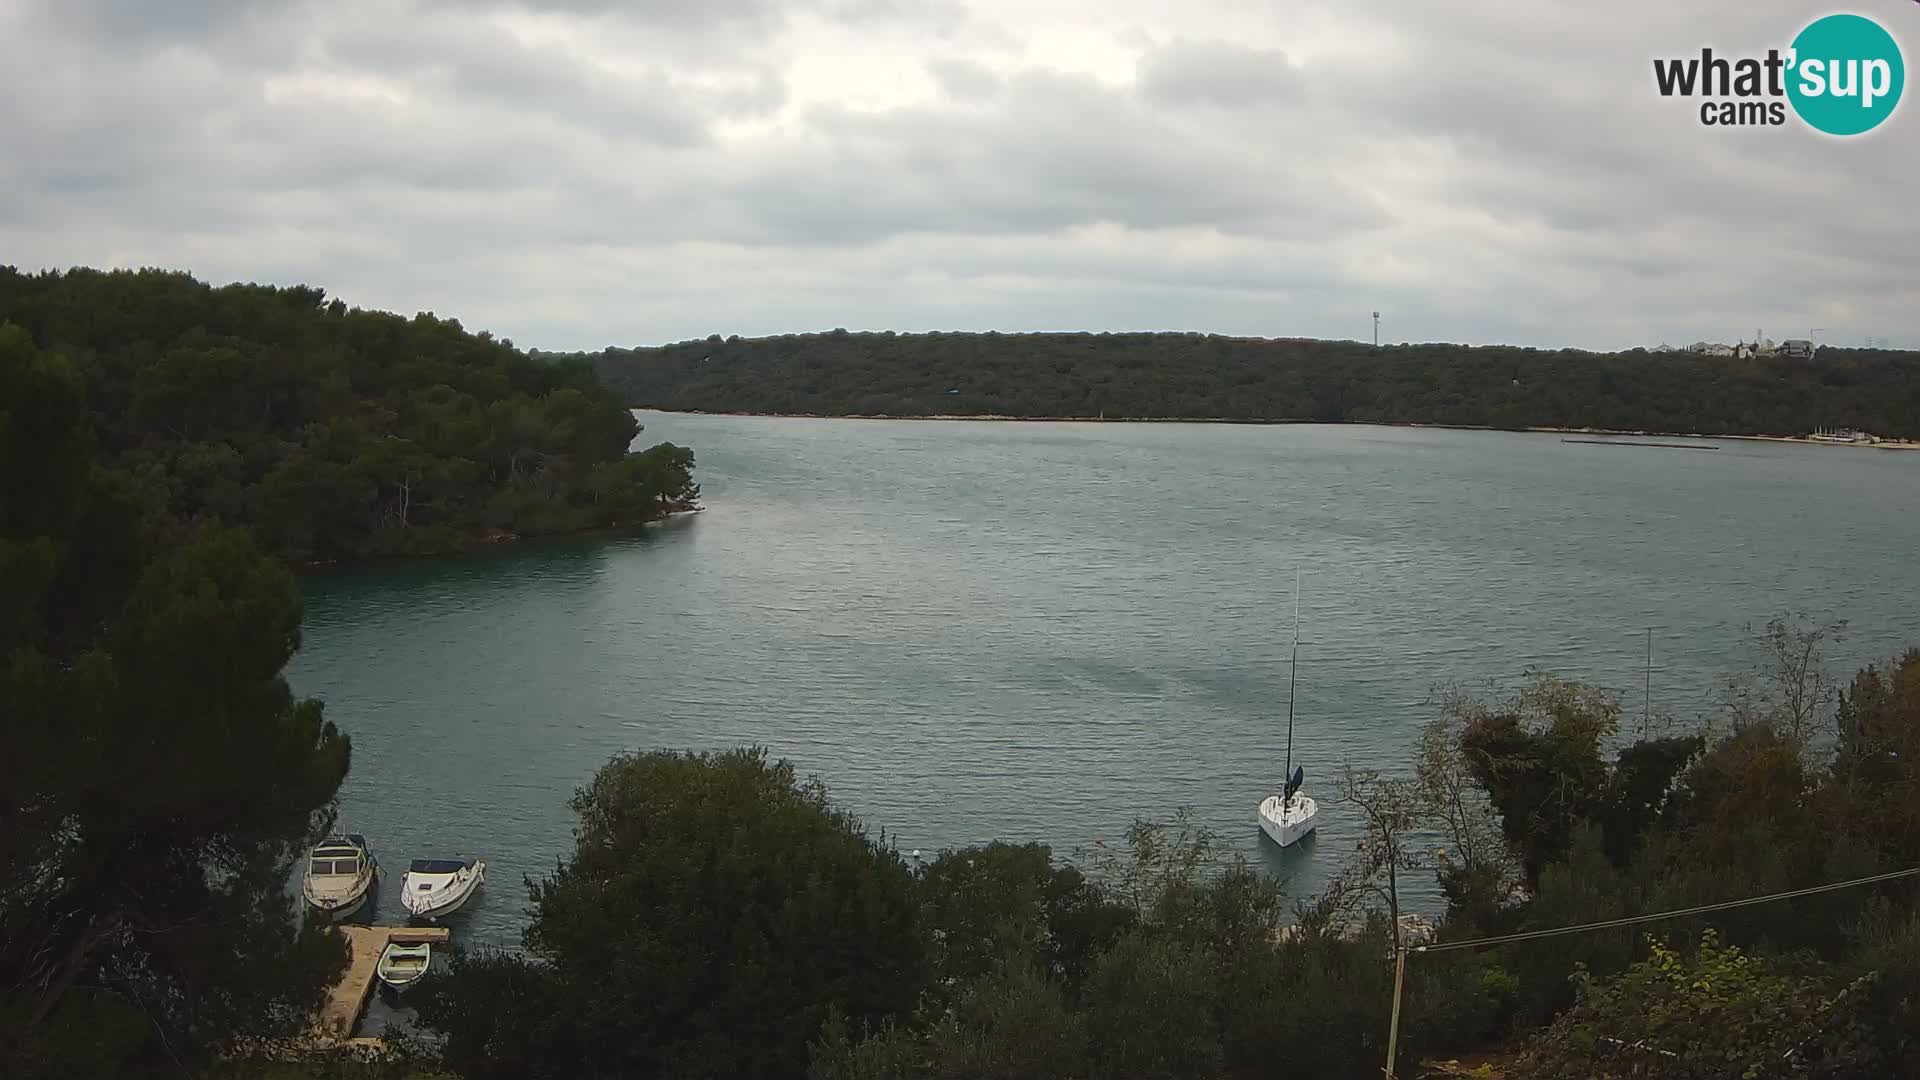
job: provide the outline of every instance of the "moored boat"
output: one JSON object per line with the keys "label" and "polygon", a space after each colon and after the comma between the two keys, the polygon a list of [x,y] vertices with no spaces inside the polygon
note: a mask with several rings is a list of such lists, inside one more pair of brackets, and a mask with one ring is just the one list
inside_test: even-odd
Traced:
{"label": "moored boat", "polygon": [[1293,719],[1299,637],[1299,604],[1300,584],[1297,570],[1294,638],[1290,671],[1286,767],[1281,776],[1285,777],[1282,794],[1266,796],[1258,806],[1257,819],[1261,832],[1282,848],[1290,847],[1315,830],[1317,826],[1317,801],[1300,790],[1304,782],[1304,768],[1292,765]]}
{"label": "moored boat", "polygon": [[1302,768],[1296,767],[1281,795],[1269,795],[1259,804],[1258,821],[1263,832],[1278,845],[1284,848],[1294,844],[1316,829],[1317,821],[1317,803],[1312,797],[1298,792],[1304,778]]}
{"label": "moored boat", "polygon": [[486,864],[484,860],[447,860],[417,859],[412,861],[402,881],[402,906],[415,918],[433,921],[453,913],[465,904],[484,881]]}
{"label": "moored boat", "polygon": [[426,974],[431,964],[431,947],[428,942],[404,943],[389,940],[376,964],[376,974],[381,982],[397,991],[405,990]]}
{"label": "moored boat", "polygon": [[342,834],[327,838],[311,850],[303,873],[302,890],[303,898],[309,907],[335,920],[348,918],[365,906],[379,877],[379,866],[364,835]]}

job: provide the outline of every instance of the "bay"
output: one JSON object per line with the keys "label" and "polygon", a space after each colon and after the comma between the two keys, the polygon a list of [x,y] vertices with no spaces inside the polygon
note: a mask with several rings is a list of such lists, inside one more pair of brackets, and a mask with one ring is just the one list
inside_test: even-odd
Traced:
{"label": "bay", "polygon": [[[1182,806],[1305,896],[1351,852],[1358,832],[1329,798],[1343,766],[1406,770],[1437,683],[1514,682],[1529,666],[1618,687],[1630,716],[1643,709],[1647,629],[1652,629],[1651,708],[1688,720],[1714,709],[1716,676],[1752,665],[1745,629],[1788,611],[1851,621],[1832,658],[1836,675],[1920,640],[1915,560],[1920,454],[1720,440],[1717,453],[1563,443],[1554,435],[1382,427],[846,420],[643,414],[642,446],[665,439],[695,448],[706,509],[619,538],[519,545],[471,558],[362,567],[305,578],[306,636],[288,678],[354,738],[353,770],[340,794],[340,826],[367,834],[388,870],[377,919],[399,921],[398,875],[412,857],[485,856],[488,885],[452,923],[460,941],[513,945],[524,922],[524,875],[546,873],[571,845],[568,796],[614,753],[638,748],[721,749],[753,743],[793,762],[906,852],[1004,839],[1044,841],[1069,858],[1115,841],[1135,816],[1164,818]],[[1252,808],[1282,777],[1296,568],[1303,582],[1295,755],[1324,806],[1319,837],[1284,856],[1257,835]],[[1415,901],[1433,903],[1431,881],[1413,882]]]}

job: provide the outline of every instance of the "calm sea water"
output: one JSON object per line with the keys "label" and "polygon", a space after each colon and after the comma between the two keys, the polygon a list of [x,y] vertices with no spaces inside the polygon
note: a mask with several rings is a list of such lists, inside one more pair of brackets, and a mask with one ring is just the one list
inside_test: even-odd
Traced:
{"label": "calm sea water", "polygon": [[1356,830],[1336,806],[1324,808],[1318,840],[1283,857],[1257,835],[1252,810],[1282,775],[1296,568],[1303,579],[1295,757],[1323,797],[1343,765],[1405,769],[1436,683],[1512,681],[1531,666],[1614,685],[1638,714],[1652,628],[1652,708],[1687,718],[1712,708],[1715,675],[1751,664],[1742,629],[1789,610],[1851,620],[1836,671],[1919,641],[1920,454],[1722,441],[1717,452],[1565,444],[1557,436],[1370,427],[870,421],[642,415],[644,445],[663,439],[695,447],[707,510],[616,540],[531,546],[470,559],[361,569],[308,579],[305,645],[289,676],[354,738],[354,763],[340,797],[342,826],[366,833],[390,870],[377,918],[397,919],[398,873],[412,857],[486,856],[489,884],[454,924],[461,940],[512,943],[524,918],[523,875],[544,873],[571,844],[568,795],[612,754],[635,748],[721,749],[755,742],[825,780],[840,800],[908,851],[1002,839],[1047,841],[1063,854],[1117,837],[1134,816],[1164,817],[1183,805],[1304,894],[1351,849]]}

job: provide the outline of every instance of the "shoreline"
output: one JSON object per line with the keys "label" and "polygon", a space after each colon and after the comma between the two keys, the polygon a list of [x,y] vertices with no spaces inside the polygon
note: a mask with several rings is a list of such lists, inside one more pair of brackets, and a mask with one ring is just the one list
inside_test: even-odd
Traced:
{"label": "shoreline", "polygon": [[289,569],[299,578],[409,562],[439,562],[470,557],[480,557],[506,549],[549,542],[556,543],[635,534],[644,529],[681,517],[702,513],[707,507],[695,505],[674,508],[659,516],[640,521],[549,533],[522,534],[504,530],[495,530],[470,536],[465,546],[431,551],[400,552],[369,555],[341,560],[287,562]]}
{"label": "shoreline", "polygon": [[1840,446],[1887,450],[1920,450],[1920,441],[1886,440],[1875,442],[1835,442],[1808,437],[1757,433],[1721,434],[1651,430],[1541,426],[1507,427],[1403,421],[1326,421],[1284,418],[1162,417],[1021,416],[998,414],[849,414],[668,409],[632,405],[635,410],[675,415],[799,419],[958,421],[978,421],[1030,423],[1219,424],[1223,425],[1282,426],[1311,424],[1360,427],[1403,428],[1656,438],[1721,439],[1817,446]]}

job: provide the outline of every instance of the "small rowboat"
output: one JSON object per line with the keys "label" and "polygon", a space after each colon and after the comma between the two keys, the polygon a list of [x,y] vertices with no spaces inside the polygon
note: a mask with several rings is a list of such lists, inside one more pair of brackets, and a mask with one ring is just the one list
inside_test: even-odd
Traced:
{"label": "small rowboat", "polygon": [[406,944],[390,941],[383,951],[376,965],[376,974],[381,982],[397,991],[404,990],[415,983],[427,973],[431,963],[431,947],[428,943]]}

